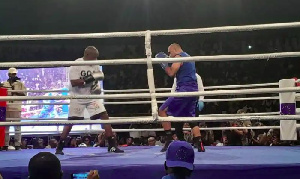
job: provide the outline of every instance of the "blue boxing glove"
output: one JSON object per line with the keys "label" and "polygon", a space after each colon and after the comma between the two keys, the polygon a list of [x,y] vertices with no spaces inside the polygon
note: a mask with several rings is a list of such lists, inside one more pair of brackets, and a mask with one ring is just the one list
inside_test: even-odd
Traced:
{"label": "blue boxing glove", "polygon": [[169,68],[168,63],[162,63],[160,64],[163,70],[165,70],[168,66]]}
{"label": "blue boxing glove", "polygon": [[[168,58],[168,55],[167,54],[163,52],[160,52],[156,54],[155,57],[156,58]],[[167,63],[162,63],[160,64],[162,68],[163,69],[165,70],[168,66],[169,68],[169,64]]]}
{"label": "blue boxing glove", "polygon": [[156,54],[155,57],[156,58],[168,58],[168,55],[167,54],[163,52],[160,52]]}
{"label": "blue boxing glove", "polygon": [[197,105],[198,107],[199,112],[201,112],[203,110],[204,106],[204,102],[199,100]]}

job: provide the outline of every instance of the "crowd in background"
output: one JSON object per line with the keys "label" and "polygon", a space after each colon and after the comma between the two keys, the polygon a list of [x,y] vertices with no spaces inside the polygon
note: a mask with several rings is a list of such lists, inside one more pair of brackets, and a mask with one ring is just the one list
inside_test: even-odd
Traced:
{"label": "crowd in background", "polygon": [[[197,62],[196,66],[198,73],[202,78],[205,86],[232,85],[277,82],[281,79],[300,76],[298,68],[300,65],[300,61],[295,58],[276,59],[271,58],[269,59],[242,61],[223,61]],[[261,35],[257,37],[249,36],[244,37],[237,34],[233,40],[223,36],[206,37],[192,36],[177,39],[180,43],[185,51],[193,56],[217,55],[228,54],[226,55],[261,53],[269,53],[291,51],[300,51],[300,35],[286,34],[281,36]],[[34,59],[35,60],[74,60],[82,56],[84,46],[65,45],[61,46],[31,46],[7,44],[0,46],[0,60],[10,58],[18,61]],[[291,145],[291,143],[281,143],[279,140],[279,132],[276,130],[261,130],[257,131],[253,130],[235,130],[231,131],[203,131],[201,135],[206,137],[205,145]],[[103,70],[105,74],[104,89],[144,89],[148,88],[146,65],[114,65],[112,66],[104,66]],[[234,114],[241,110],[246,113],[257,112],[279,112],[279,100],[258,100],[260,101],[222,102],[205,103],[205,107],[201,114]],[[131,58],[140,58],[145,57],[144,52],[144,47],[142,43],[133,44],[130,42],[115,48],[115,52],[112,52],[112,47],[106,47],[102,44],[98,46],[100,53],[99,59],[103,59],[116,58],[120,59]],[[110,116],[135,116],[148,115],[152,112],[150,105],[105,105]],[[119,145],[149,145],[148,139],[155,140],[158,145],[165,142],[160,132],[150,135],[144,135],[140,134],[139,137],[134,137],[129,133],[119,133]],[[37,83],[33,84],[26,84],[26,78],[22,81],[33,90],[38,83],[41,87],[44,83],[54,83],[61,81],[58,85],[59,88],[67,79],[57,79],[56,74],[60,71],[53,72],[46,69],[45,73],[38,76],[28,76],[28,78],[36,78]],[[156,88],[164,88],[172,86],[173,80],[166,75],[159,65],[154,65],[154,76]],[[237,126],[243,126],[278,125],[278,121],[261,123],[257,121],[245,123],[214,123],[198,124],[204,127]],[[72,136],[70,139],[70,147],[79,147],[87,139],[91,142],[86,146],[93,146],[99,142],[99,138],[95,134],[90,136]],[[47,138],[26,138],[28,143],[33,148],[50,146],[55,145],[57,139],[50,140]],[[160,51],[167,51],[167,42],[154,39],[152,43],[153,54]],[[161,128],[159,124],[147,125],[114,125],[114,128]],[[266,96],[264,95],[241,95],[238,97],[255,97]],[[43,75],[52,75],[50,82],[43,79]],[[211,98],[231,98],[236,96],[230,96],[206,97],[206,99]],[[170,43],[175,42],[171,38]],[[112,101],[121,101],[119,100],[109,100]]]}
{"label": "crowd in background", "polygon": [[[68,80],[67,71],[69,69],[62,67],[58,67],[60,68],[39,68],[23,69],[19,69],[18,72],[18,76],[24,84],[28,90],[50,90],[61,89],[68,86],[69,84]],[[7,80],[8,78],[6,69],[2,71],[0,71],[0,81],[2,82]],[[29,93],[28,95],[32,96],[37,95],[42,95],[39,93]],[[42,93],[43,96],[46,93]]]}

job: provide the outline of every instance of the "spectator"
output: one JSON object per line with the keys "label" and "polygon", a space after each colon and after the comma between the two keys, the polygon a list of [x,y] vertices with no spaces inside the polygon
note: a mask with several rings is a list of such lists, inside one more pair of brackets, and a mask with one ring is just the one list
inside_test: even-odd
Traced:
{"label": "spectator", "polygon": [[76,138],[72,137],[74,138],[71,138],[70,143],[69,147],[70,145],[70,148],[76,148],[78,146],[77,143]]}
{"label": "spectator", "polygon": [[127,146],[126,141],[125,142],[126,138],[125,137],[121,137],[118,142],[117,140],[117,143],[121,146]]}
{"label": "spectator", "polygon": [[178,138],[176,134],[173,134],[172,136],[173,140],[178,140]]}
{"label": "spectator", "polygon": [[57,140],[55,139],[50,139],[49,141],[49,145],[45,148],[56,148],[57,146]]}
{"label": "spectator", "polygon": [[162,139],[161,138],[163,137],[157,136],[156,139],[156,146],[163,146],[162,142],[161,141]]}
{"label": "spectator", "polygon": [[148,146],[155,146],[156,144],[156,139],[153,137],[149,137],[148,140]]}
{"label": "spectator", "polygon": [[[242,131],[244,131],[244,136],[242,138],[242,142],[243,146],[249,146],[252,140],[252,135],[251,130],[246,129]],[[244,121],[243,123],[243,127],[251,127],[252,125],[251,121]]]}
{"label": "spectator", "polygon": [[[61,168],[61,164],[58,158],[53,154],[49,152],[40,152],[31,158],[28,166],[28,170],[29,174],[28,179],[62,179],[63,177],[63,172]],[[97,170],[91,170],[88,175],[87,179],[98,179],[100,178]],[[0,174],[0,179],[1,179],[1,175]]]}
{"label": "spectator", "polygon": [[271,136],[271,141],[270,146],[281,146],[282,144],[280,141],[280,140],[279,136],[275,135],[273,136]]}
{"label": "spectator", "polygon": [[[243,135],[241,137],[242,145],[244,146],[248,146],[252,138],[251,136],[251,132],[247,129],[245,129],[240,131],[243,131]],[[245,107],[243,109],[239,109],[237,112],[237,114],[241,115],[247,113],[247,111],[251,108]],[[252,123],[251,125],[251,121],[243,121],[241,124],[242,127],[251,127]]]}
{"label": "spectator", "polygon": [[27,149],[27,139],[26,138],[22,138],[21,143],[21,149]]}
{"label": "spectator", "polygon": [[[207,145],[208,146],[212,144],[213,144],[214,140],[214,135],[212,130],[201,130],[200,132],[201,134],[203,145]],[[206,123],[202,122],[199,125],[201,129],[207,128],[207,127]]]}
{"label": "spectator", "polygon": [[134,138],[130,137],[128,138],[127,138],[126,142],[127,146],[133,146],[133,139]]}
{"label": "spectator", "polygon": [[27,178],[32,179],[61,179],[63,174],[61,169],[61,165],[59,160],[56,156],[49,152],[40,152],[31,158],[28,167],[29,177]]}
{"label": "spectator", "polygon": [[[185,130],[182,132],[184,133],[184,137],[185,141],[187,141],[189,143],[193,143],[193,135],[191,130]],[[184,123],[183,128],[189,128],[190,129],[190,127],[189,123]]]}
{"label": "spectator", "polygon": [[134,138],[133,141],[134,145],[137,146],[141,146],[142,142],[141,143],[141,138]]}
{"label": "spectator", "polygon": [[[242,146],[242,138],[244,135],[244,134],[243,130],[236,129],[232,129],[234,130],[226,131],[228,143],[228,145],[233,146]],[[240,127],[242,126],[241,123],[237,122],[230,122],[231,126],[234,127]]]}
{"label": "spectator", "polygon": [[82,138],[81,137],[77,137],[76,139],[76,143],[78,147],[82,142]]}
{"label": "spectator", "polygon": [[194,160],[195,156],[193,147],[188,143],[184,141],[173,141],[169,146],[166,153],[165,169],[168,175],[163,177],[162,179],[186,179],[186,178],[191,176],[192,172],[194,169]]}
{"label": "spectator", "polygon": [[141,136],[140,140],[141,138],[141,142],[143,146],[147,146],[148,144],[148,137]]}
{"label": "spectator", "polygon": [[102,133],[98,135],[97,140],[97,141],[94,145],[93,147],[106,147],[109,145],[107,144],[106,143],[105,136],[105,132],[102,132]]}
{"label": "spectator", "polygon": [[33,141],[33,148],[36,149],[44,149],[45,148],[44,141],[42,138],[38,138],[38,139],[35,138],[31,141]]}
{"label": "spectator", "polygon": [[287,146],[285,145],[289,146],[290,144],[291,143],[287,142],[280,141],[280,130],[276,129],[270,129],[267,135],[267,137],[268,143],[265,145],[276,146]]}
{"label": "spectator", "polygon": [[84,136],[83,139],[83,143],[88,147],[92,146],[91,145],[91,143],[90,136]]}
{"label": "spectator", "polygon": [[[268,141],[267,133],[263,130],[260,130],[256,129],[251,131],[252,135],[251,145],[256,146],[260,146],[267,145]],[[260,122],[257,122],[253,125],[256,126],[262,126],[264,125]]]}

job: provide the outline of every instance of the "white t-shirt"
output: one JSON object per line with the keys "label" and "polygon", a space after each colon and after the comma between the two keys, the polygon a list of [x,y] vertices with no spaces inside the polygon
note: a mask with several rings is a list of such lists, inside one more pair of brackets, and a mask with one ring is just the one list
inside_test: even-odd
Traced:
{"label": "white t-shirt", "polygon": [[[201,92],[204,91],[203,81],[202,80],[201,76],[196,73],[197,82],[198,86],[198,90]],[[174,81],[171,92],[175,92],[176,88],[176,78],[174,78]],[[202,101],[204,98],[204,96],[200,96],[199,99],[199,101]]]}
{"label": "white t-shirt", "polygon": [[[69,79],[71,80],[75,80],[83,78],[84,76],[88,76],[94,73],[99,72],[100,72],[100,67],[97,65],[91,65],[89,66],[71,66],[70,68],[69,75]],[[94,82],[84,85],[86,86],[80,87],[77,86],[73,87],[70,83],[70,94],[73,95],[91,95],[91,89],[96,85],[100,86],[99,85],[98,81],[94,81]],[[92,101],[94,99],[75,99],[73,100],[79,103],[88,103]],[[83,58],[78,58],[80,59],[74,60],[77,61],[84,61]]]}

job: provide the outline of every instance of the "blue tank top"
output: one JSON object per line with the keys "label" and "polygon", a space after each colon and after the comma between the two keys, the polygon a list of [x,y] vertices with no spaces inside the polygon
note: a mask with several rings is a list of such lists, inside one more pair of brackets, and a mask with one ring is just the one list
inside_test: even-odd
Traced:
{"label": "blue tank top", "polygon": [[[177,86],[179,86],[190,83],[196,83],[197,85],[196,71],[195,66],[195,62],[183,62],[181,66],[176,74]],[[179,55],[182,57],[188,57],[191,55],[189,55],[185,52],[181,52]]]}

